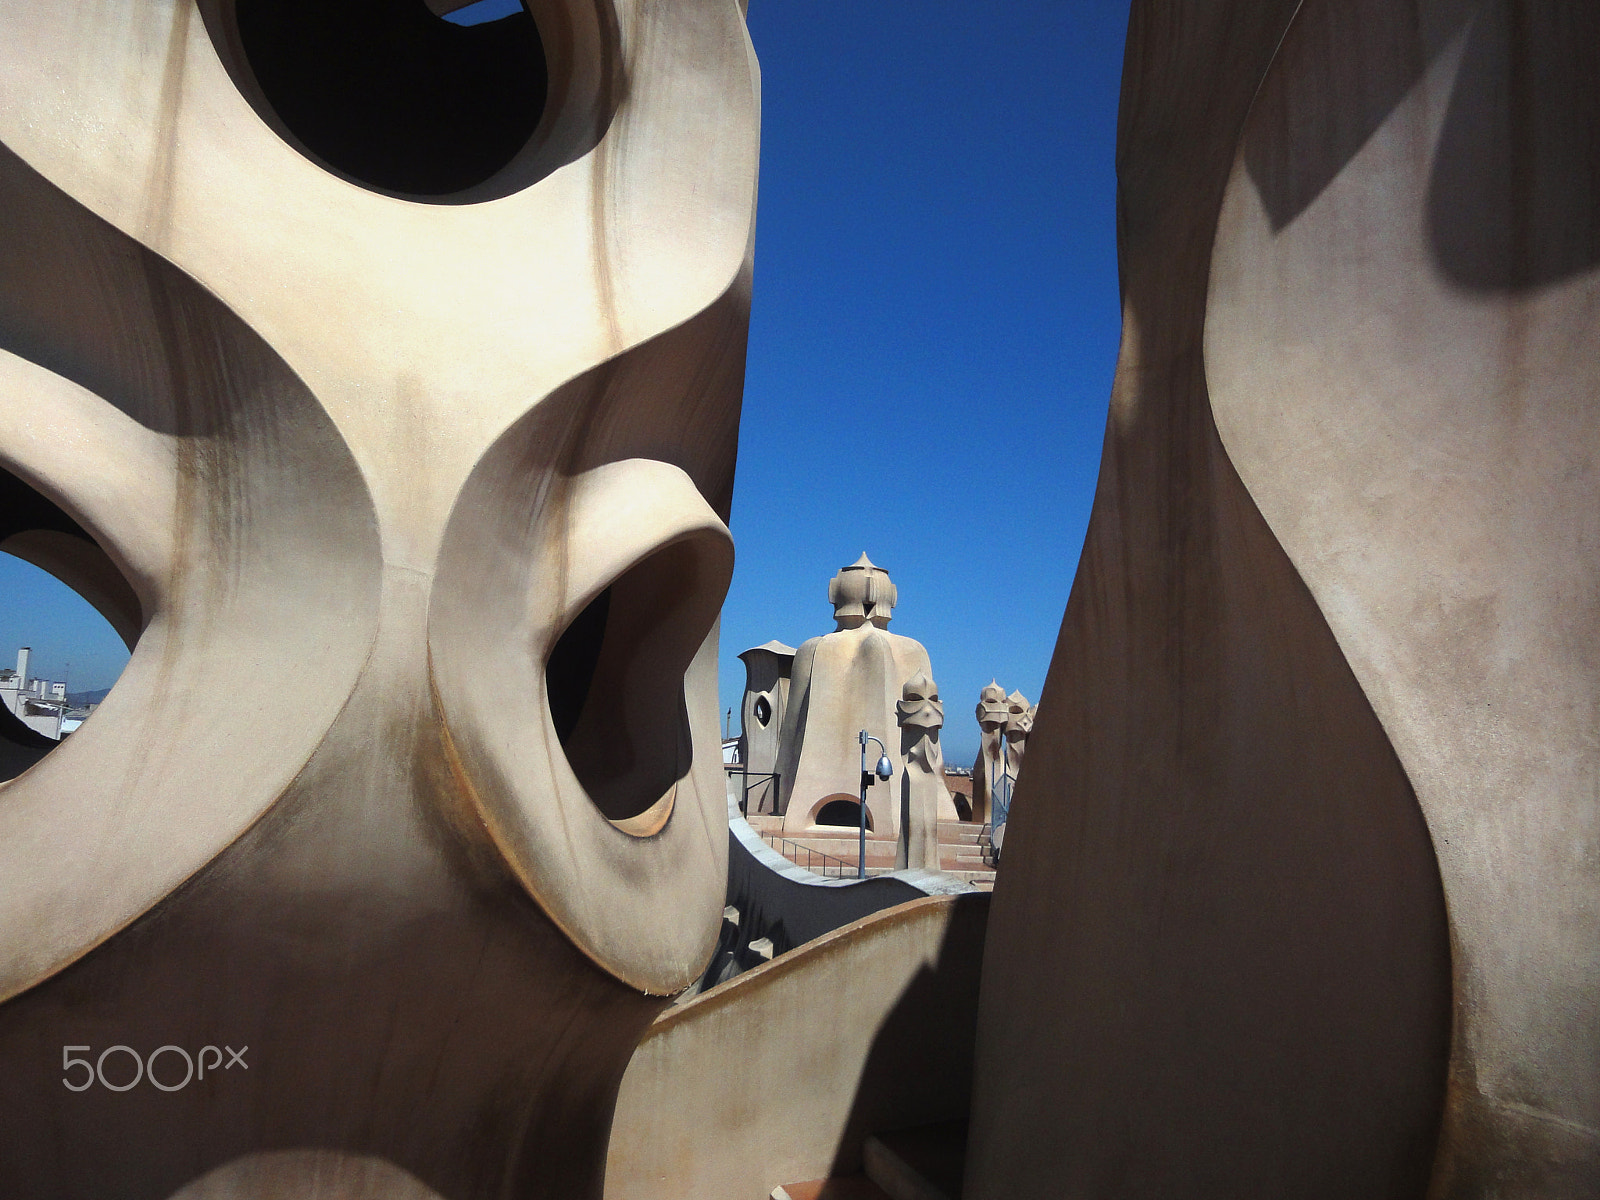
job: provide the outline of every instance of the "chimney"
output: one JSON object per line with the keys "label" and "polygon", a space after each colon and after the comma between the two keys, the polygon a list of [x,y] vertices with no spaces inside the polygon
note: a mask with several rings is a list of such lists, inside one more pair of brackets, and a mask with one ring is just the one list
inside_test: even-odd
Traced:
{"label": "chimney", "polygon": [[17,664],[17,672],[19,693],[25,689],[28,679],[28,670],[31,647],[22,647],[18,649]]}

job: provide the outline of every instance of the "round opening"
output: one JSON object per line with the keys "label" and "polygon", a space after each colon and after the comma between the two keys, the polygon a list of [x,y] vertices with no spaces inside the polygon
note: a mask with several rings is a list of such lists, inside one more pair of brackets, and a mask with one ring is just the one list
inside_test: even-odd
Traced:
{"label": "round opening", "polygon": [[7,472],[0,471],[0,593],[7,599],[0,607],[0,780],[12,779],[35,764],[89,720],[124,669],[140,627],[139,605],[130,588],[100,547],[62,510]]}
{"label": "round opening", "polygon": [[592,801],[608,819],[618,823],[636,817],[661,801],[690,770],[693,754],[683,679],[715,618],[715,608],[706,598],[716,593],[718,544],[693,537],[663,547],[625,572],[572,619],[546,658],[545,684],[552,727],[572,769]]}
{"label": "round opening", "polygon": [[532,138],[545,109],[549,76],[544,47],[533,19],[522,3],[487,0],[439,16],[422,0],[235,0],[234,17],[238,41],[262,98],[293,143],[321,164],[354,181],[382,191],[417,197],[441,197],[480,185],[510,163]]}
{"label": "round opening", "polygon": [[772,715],[772,708],[766,696],[762,695],[757,698],[753,707],[753,714],[758,724],[764,728],[769,725]]}

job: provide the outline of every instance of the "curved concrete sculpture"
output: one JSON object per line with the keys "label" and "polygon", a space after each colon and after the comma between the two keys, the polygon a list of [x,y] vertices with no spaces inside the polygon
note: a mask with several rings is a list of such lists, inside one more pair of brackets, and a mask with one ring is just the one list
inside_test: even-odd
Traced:
{"label": "curved concrete sculpture", "polygon": [[993,784],[1003,772],[1003,744],[1008,714],[1005,689],[993,680],[981,690],[975,716],[980,728],[979,754],[973,766],[972,821],[987,823],[991,818]]}
{"label": "curved concrete sculpture", "polygon": [[1026,748],[1028,736],[1032,731],[1037,709],[1018,691],[1013,691],[1005,700],[1004,743],[1001,756],[1000,770],[1005,781],[1004,803],[991,804],[991,844],[997,856],[1001,853],[1009,823],[1011,804]]}
{"label": "curved concrete sculpture", "polygon": [[981,691],[976,711],[980,732],[980,746],[978,758],[973,767],[973,791],[972,820],[981,822],[1004,821],[1004,816],[997,811],[994,792],[1003,787],[1005,796],[1010,796],[1033,723],[1036,710],[1018,690],[1008,694],[996,680]]}
{"label": "curved concrete sculpture", "polygon": [[955,808],[943,779],[944,762],[939,744],[944,712],[935,683],[921,671],[903,684],[901,700],[897,701],[897,716],[901,734],[899,744],[903,769],[896,783],[900,799],[900,830],[895,867],[940,869],[938,820],[956,820]]}
{"label": "curved concrete sculpture", "polygon": [[1600,10],[1589,4],[1136,0],[1130,25],[1118,149],[1124,332],[1096,505],[1029,756],[987,948],[967,1196],[1023,1196],[1574,1198],[1600,1192],[1600,742],[1600,425],[1596,301],[1600,288]]}
{"label": "curved concrete sculpture", "polygon": [[1027,740],[1035,721],[1037,709],[1018,691],[1013,691],[1006,699],[1006,718],[1004,733],[1006,743],[1004,760],[1007,772],[1014,780],[1018,775],[1026,748]]}
{"label": "curved concrete sculpture", "polygon": [[[816,827],[818,812],[831,801],[858,799],[862,764],[857,733],[863,729],[883,742],[898,779],[905,768],[895,730],[902,684],[918,673],[931,678],[929,654],[919,642],[887,631],[898,594],[887,573],[870,562],[864,552],[857,562],[840,570],[830,583],[829,596],[837,624],[835,632],[808,640],[796,651],[780,743],[780,792],[785,830],[804,831]],[[880,784],[867,789],[869,831],[878,838],[899,837],[898,790]]]}
{"label": "curved concrete sculpture", "polygon": [[[1369,4],[1359,65],[1327,51],[1328,29],[1348,18],[1313,9],[1294,23],[1249,116],[1218,219],[1206,328],[1207,374],[1220,437],[1241,478],[1321,608],[1405,768],[1431,832],[1450,918],[1455,996],[1450,1086],[1436,1180],[1450,1194],[1587,1195],[1600,1193],[1600,858],[1573,849],[1600,844],[1600,354],[1600,16],[1590,4],[1421,5],[1415,30]],[[1313,189],[1283,167],[1296,153],[1288,112],[1318,129],[1341,128],[1375,88],[1385,99],[1359,108],[1365,139],[1340,142],[1340,164]]]}
{"label": "curved concrete sculpture", "polygon": [[[757,72],[736,0],[691,0],[658,14],[633,1],[533,0],[527,13],[467,31],[405,5],[136,0],[102,7],[0,4],[0,466],[39,499],[37,551],[69,577],[123,580],[97,599],[138,640],[123,679],[83,729],[0,792],[0,1060],[16,1065],[0,1084],[0,1156],[7,1195],[164,1199],[187,1188],[242,1197],[301,1195],[308,1166],[271,1157],[284,1147],[316,1147],[317,1171],[353,1196],[388,1195],[399,1178],[440,1197],[597,1195],[613,1094],[636,1038],[669,996],[701,973],[717,934],[727,851],[714,678],[716,614],[732,563],[726,528],[742,376],[757,145]],[[176,1086],[183,1057],[248,1046],[247,1066]],[[63,1087],[62,1048],[101,1067],[82,1092]]]}

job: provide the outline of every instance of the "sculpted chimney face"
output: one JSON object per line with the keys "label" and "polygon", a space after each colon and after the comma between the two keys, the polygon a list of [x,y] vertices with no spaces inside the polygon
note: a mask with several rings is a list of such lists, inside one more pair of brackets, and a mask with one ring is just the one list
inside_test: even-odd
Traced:
{"label": "sculpted chimney face", "polygon": [[927,731],[937,730],[943,726],[943,707],[939,697],[936,684],[924,673],[919,671],[903,685],[902,698],[897,704],[898,719],[901,726]]}
{"label": "sculpted chimney face", "polygon": [[[583,1066],[562,1063],[589,1020],[612,1030],[619,1062],[659,1001],[697,978],[719,925],[726,855],[715,686],[715,620],[733,563],[726,527],[743,371],[759,106],[754,61],[736,0],[690,0],[646,17],[639,0],[530,0],[528,12],[467,29],[408,5],[145,0],[85,10],[0,1],[0,210],[0,543],[55,571],[99,605],[134,648],[122,680],[83,730],[5,787],[0,813],[0,999],[31,990],[29,1008],[0,1003],[0,1036],[75,1042],[57,977],[71,963],[107,973],[105,1042],[241,1039],[273,1006],[372,1007],[411,987],[409,1051],[387,1050],[341,1016],[251,1080],[261,1118],[244,1133],[194,1114],[191,1134],[139,1139],[153,1180],[200,1138],[235,1147],[303,1144],[293,1098],[309,1087],[352,1112],[384,1105],[331,1080],[405,1073],[392,1055],[427,1057],[474,1005],[482,1028],[542,1022],[568,1033],[451,1059],[461,1076],[431,1170],[452,1179],[450,1132],[512,1073],[521,1113],[553,1072],[603,1108],[615,1065],[590,1039]],[[510,965],[494,996],[460,991],[470,947]],[[118,966],[134,922],[160,909],[166,923],[139,936],[142,976]],[[18,1137],[52,1137],[56,1100],[32,1118],[3,1113]],[[380,1128],[362,1152],[409,1159]],[[33,1194],[77,1194],[43,1166]],[[539,1145],[539,1131],[505,1126],[506,1144]]]}
{"label": "sculpted chimney face", "polygon": [[1032,728],[1036,710],[1019,691],[1015,691],[1006,698],[1005,734],[1007,738],[1014,743],[1025,740]]}
{"label": "sculpted chimney face", "polygon": [[892,611],[897,602],[897,590],[886,572],[872,564],[864,552],[855,564],[841,569],[829,584],[829,601],[834,605],[837,630],[858,628],[868,622],[880,629],[886,629],[892,617]]}
{"label": "sculpted chimney face", "polygon": [[1003,728],[1008,717],[1007,698],[1003,688],[995,682],[982,688],[976,711],[976,716],[981,729],[988,734]]}

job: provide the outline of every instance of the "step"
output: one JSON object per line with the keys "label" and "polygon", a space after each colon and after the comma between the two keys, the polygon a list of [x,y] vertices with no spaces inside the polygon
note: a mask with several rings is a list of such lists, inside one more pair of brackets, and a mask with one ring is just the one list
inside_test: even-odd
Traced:
{"label": "step", "polygon": [[955,1120],[869,1136],[863,1148],[864,1174],[893,1200],[960,1200],[965,1157],[967,1126],[966,1120]]}
{"label": "step", "polygon": [[883,1190],[864,1176],[851,1176],[782,1185],[773,1189],[769,1200],[892,1200]]}

